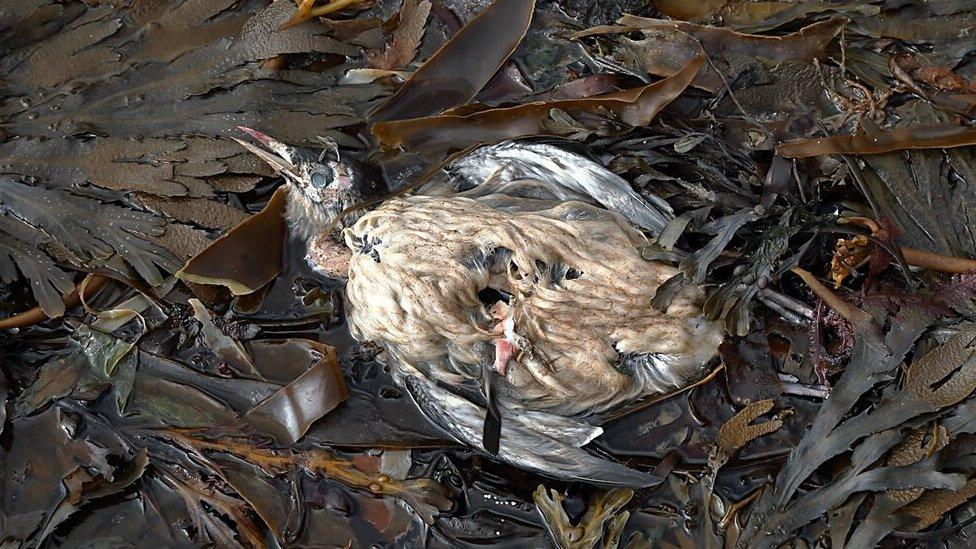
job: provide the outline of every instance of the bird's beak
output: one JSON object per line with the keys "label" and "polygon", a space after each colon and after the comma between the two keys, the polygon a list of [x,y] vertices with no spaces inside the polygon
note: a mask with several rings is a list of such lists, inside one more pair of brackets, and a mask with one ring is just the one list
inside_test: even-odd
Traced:
{"label": "bird's beak", "polygon": [[243,126],[237,127],[263,146],[259,146],[235,137],[230,137],[243,147],[266,162],[279,174],[291,180],[300,180],[301,176],[295,161],[298,157],[298,149],[282,143],[259,131]]}

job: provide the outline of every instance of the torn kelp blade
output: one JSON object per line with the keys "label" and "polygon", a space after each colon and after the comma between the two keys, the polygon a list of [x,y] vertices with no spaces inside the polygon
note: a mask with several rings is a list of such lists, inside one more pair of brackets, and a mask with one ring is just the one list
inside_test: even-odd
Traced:
{"label": "torn kelp blade", "polygon": [[117,494],[141,477],[147,463],[143,451],[127,452],[112,433],[101,424],[87,425],[82,434],[77,433],[71,415],[57,406],[52,406],[37,414],[11,418],[5,439],[0,479],[5,490],[0,500],[4,540],[11,546],[41,546],[56,528],[94,498]]}
{"label": "torn kelp blade", "polygon": [[782,2],[689,2],[685,0],[652,0],[652,4],[663,15],[672,19],[704,23],[721,18],[723,26],[743,32],[763,32],[775,29],[787,24],[802,21],[821,14],[841,14],[849,17],[878,15],[880,7],[861,2],[843,2],[827,3],[816,1]]}
{"label": "torn kelp blade", "polygon": [[253,215],[190,259],[182,269],[176,273],[177,277],[186,282],[226,286],[235,296],[253,293],[272,280],[280,273],[286,229],[284,214],[288,186],[282,186],[277,189],[263,210]]}
{"label": "torn kelp blade", "polygon": [[713,63],[702,67],[691,85],[715,93],[726,88],[725,77],[718,72],[725,66],[734,67],[741,58],[756,59],[769,66],[787,62],[823,58],[827,47],[848,21],[840,17],[814,23],[786,36],[768,36],[739,33],[727,28],[699,25],[684,22],[623,15],[616,25],[602,25],[575,33],[574,38],[607,34],[623,34],[641,30],[645,38],[632,42],[640,59],[640,68],[651,74],[664,77],[673,75],[704,50]]}
{"label": "torn kelp blade", "polygon": [[842,135],[813,139],[804,139],[787,142],[776,147],[776,154],[788,158],[803,158],[821,155],[836,154],[877,154],[899,150],[938,149],[976,145],[976,128],[947,124],[936,124],[854,135]]}
{"label": "torn kelp blade", "polygon": [[553,109],[560,109],[575,118],[598,116],[606,112],[625,124],[636,127],[648,125],[657,113],[684,91],[701,68],[704,58],[700,56],[693,59],[674,75],[649,85],[582,99],[529,103],[512,107],[481,110],[467,114],[449,114],[374,124],[372,130],[385,149],[401,148],[422,153],[429,158],[436,158],[472,145],[485,144],[524,137],[556,134],[546,124]]}
{"label": "torn kelp blade", "polygon": [[331,411],[348,398],[349,392],[339,368],[337,356],[333,347],[322,346],[323,358],[296,379],[270,396],[253,408],[244,416],[245,420],[259,430],[271,434],[282,444],[293,444],[302,437],[314,422]]}
{"label": "torn kelp blade", "polygon": [[399,120],[433,115],[449,108],[465,104],[473,99],[515,50],[527,32],[536,0],[496,0],[467,24],[408,79],[396,93],[370,113],[369,119],[373,121]]}
{"label": "torn kelp blade", "polygon": [[390,40],[383,50],[371,50],[366,53],[366,58],[371,67],[382,71],[397,72],[390,69],[402,69],[407,67],[416,55],[426,30],[426,23],[432,7],[431,1],[423,0],[405,0],[402,4],[397,16],[397,26]]}

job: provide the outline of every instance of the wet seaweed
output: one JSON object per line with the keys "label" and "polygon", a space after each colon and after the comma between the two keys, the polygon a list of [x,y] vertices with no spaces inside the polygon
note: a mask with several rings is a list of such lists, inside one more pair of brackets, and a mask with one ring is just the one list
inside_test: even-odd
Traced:
{"label": "wet seaweed", "polygon": [[[399,546],[717,547],[965,545],[976,533],[976,407],[973,202],[974,14],[966,2],[514,1],[335,1],[181,0],[66,3],[46,0],[0,7],[0,397],[0,545]],[[587,448],[663,481],[650,489],[608,491],[584,482],[566,483],[512,467],[462,445],[430,422],[384,368],[378,349],[351,340],[345,320],[342,285],[309,271],[283,220],[285,185],[259,160],[228,139],[242,123],[289,143],[376,164],[389,187],[405,189],[449,154],[483,143],[544,136],[595,158],[647,196],[664,197],[676,215],[640,255],[681,269],[649,301],[662,310],[691,282],[707,288],[706,318],[725,320],[727,336],[707,376],[682,390],[587,419],[604,425]]]}

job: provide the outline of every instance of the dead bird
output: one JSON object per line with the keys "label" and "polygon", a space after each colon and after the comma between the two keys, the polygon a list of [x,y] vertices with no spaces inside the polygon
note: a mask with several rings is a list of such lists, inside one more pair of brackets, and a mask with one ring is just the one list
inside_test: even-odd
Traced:
{"label": "dead bird", "polygon": [[593,161],[549,144],[511,142],[483,147],[453,162],[414,195],[391,198],[357,220],[344,222],[341,249],[328,230],[339,211],[382,190],[354,161],[293,148],[249,129],[258,144],[240,143],[272,165],[291,185],[287,211],[290,230],[308,243],[308,262],[329,275],[346,269],[346,314],[353,337],[381,345],[395,381],[407,391],[426,415],[460,441],[521,467],[555,477],[603,484],[648,485],[657,479],[581,448],[601,434],[600,417],[646,396],[670,392],[699,379],[722,339],[722,325],[701,317],[702,289],[690,286],[682,290],[664,313],[650,306],[657,288],[678,271],[666,264],[644,260],[639,250],[648,240],[637,226],[659,233],[671,212],[664,201],[645,202],[625,181]]}

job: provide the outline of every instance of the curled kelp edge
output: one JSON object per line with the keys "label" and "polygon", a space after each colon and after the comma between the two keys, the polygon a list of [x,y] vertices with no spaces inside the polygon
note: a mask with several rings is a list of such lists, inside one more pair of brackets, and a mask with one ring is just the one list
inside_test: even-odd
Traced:
{"label": "curled kelp edge", "polygon": [[193,283],[226,286],[235,296],[253,293],[272,280],[280,273],[286,229],[284,215],[287,191],[287,185],[277,189],[265,207],[191,258],[175,275],[183,281]]}
{"label": "curled kelp edge", "polygon": [[377,122],[414,118],[436,114],[448,108],[465,104],[474,98],[500,67],[514,52],[527,32],[536,0],[496,0],[473,19],[416,71],[408,79],[393,95],[370,112],[368,119]]}
{"label": "curled kelp edge", "polygon": [[290,445],[302,438],[314,422],[329,413],[348,398],[349,392],[341,372],[335,350],[331,347],[318,344],[318,351],[322,353],[322,358],[289,384],[283,387],[254,407],[245,414],[244,419],[259,429],[272,434],[282,444]]}
{"label": "curled kelp edge", "polygon": [[465,115],[450,114],[374,124],[372,130],[382,146],[388,150],[399,148],[419,152],[430,158],[439,158],[447,153],[473,145],[490,143],[523,137],[560,134],[546,124],[554,110],[562,111],[577,119],[589,119],[599,125],[610,117],[632,127],[647,126],[659,111],[683,93],[704,62],[704,58],[700,56],[693,59],[674,75],[649,85],[581,99],[531,103],[510,107],[483,110]]}

